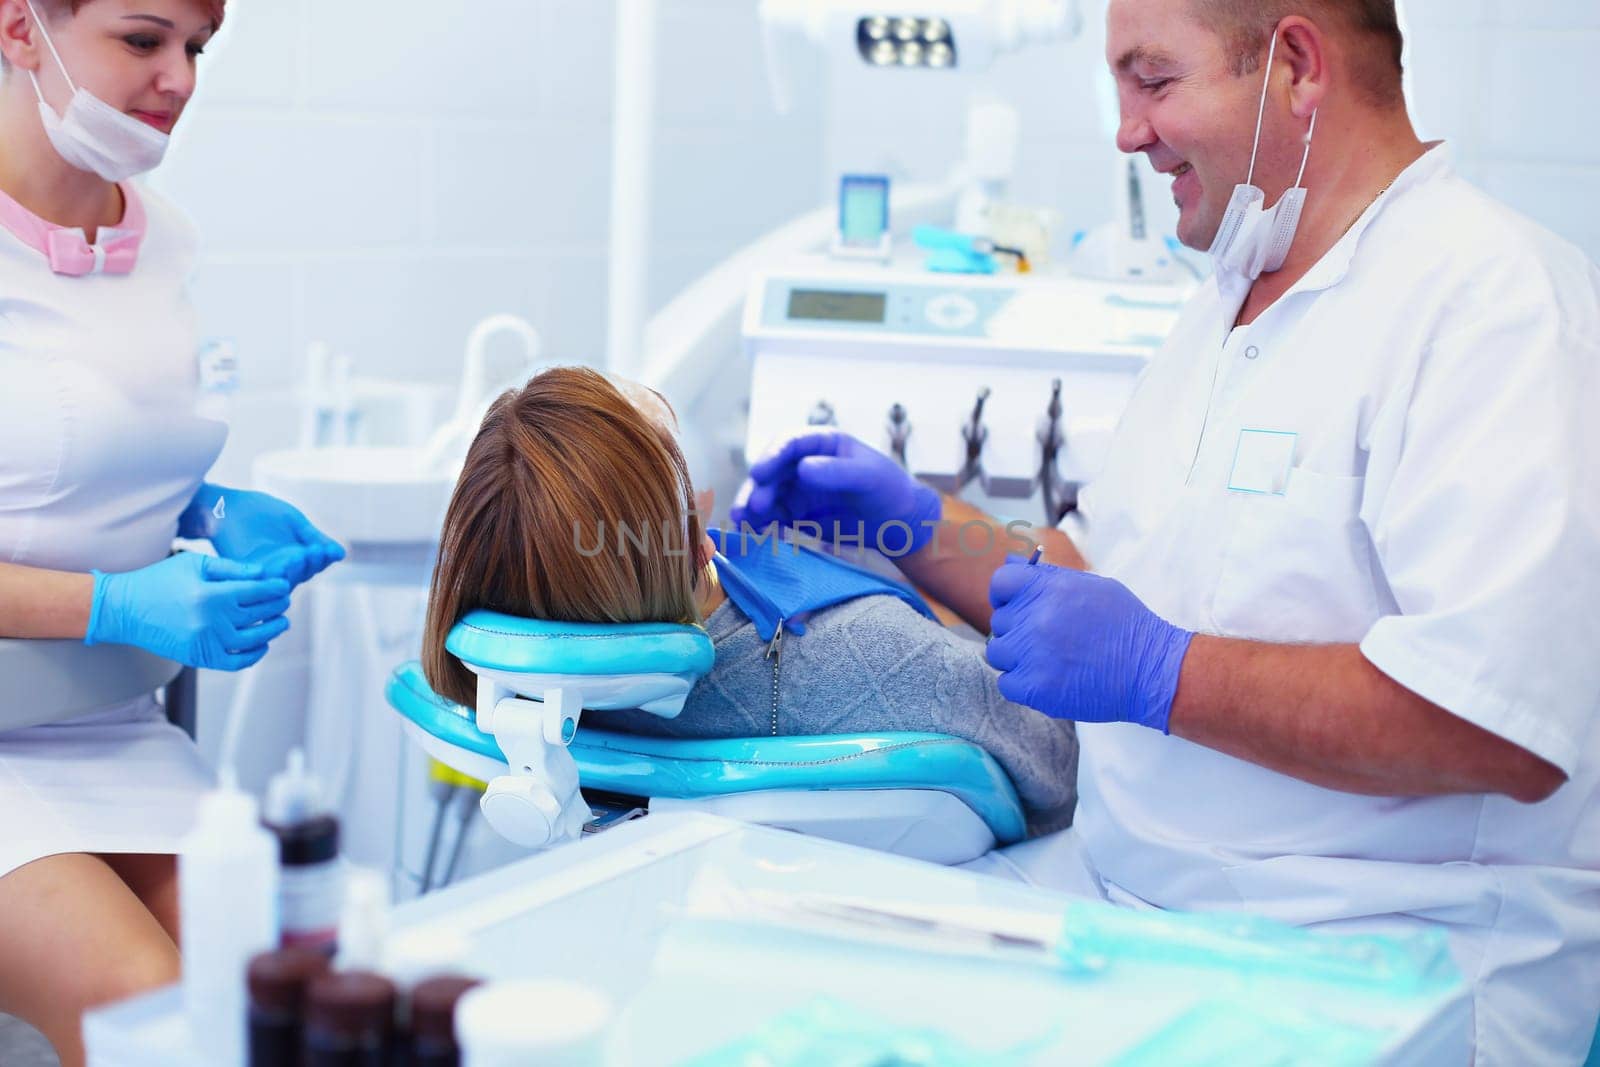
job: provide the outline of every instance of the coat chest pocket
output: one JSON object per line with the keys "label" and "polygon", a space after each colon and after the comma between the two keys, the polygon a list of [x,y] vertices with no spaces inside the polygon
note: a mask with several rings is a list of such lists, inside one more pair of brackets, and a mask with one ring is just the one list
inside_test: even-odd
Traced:
{"label": "coat chest pocket", "polygon": [[1331,475],[1294,467],[1281,494],[1228,492],[1232,523],[1213,601],[1212,617],[1220,634],[1278,642],[1358,642],[1380,615],[1377,565],[1369,535],[1359,516],[1364,488],[1364,477]]}

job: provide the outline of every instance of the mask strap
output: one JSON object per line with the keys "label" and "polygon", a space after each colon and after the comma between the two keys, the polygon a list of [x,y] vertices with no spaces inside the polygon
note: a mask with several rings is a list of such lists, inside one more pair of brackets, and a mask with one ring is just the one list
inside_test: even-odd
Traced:
{"label": "mask strap", "polygon": [[1313,137],[1319,109],[1314,111],[1305,139],[1305,149],[1301,165],[1295,183],[1295,188],[1301,187],[1306,167],[1309,157],[1309,152]]}
{"label": "mask strap", "polygon": [[1266,65],[1266,75],[1263,84],[1258,111],[1258,116],[1250,166],[1246,184],[1253,185],[1253,175],[1258,153],[1266,100],[1270,82],[1271,67],[1275,54],[1277,31],[1275,26],[1272,35]]}
{"label": "mask strap", "polygon": [[[63,75],[70,89],[76,95],[77,89],[74,83],[53,43],[49,34],[44,28],[44,23],[33,3],[33,0],[25,0],[27,6],[35,21],[40,33]],[[30,70],[30,77],[41,100],[43,99],[36,75]]]}

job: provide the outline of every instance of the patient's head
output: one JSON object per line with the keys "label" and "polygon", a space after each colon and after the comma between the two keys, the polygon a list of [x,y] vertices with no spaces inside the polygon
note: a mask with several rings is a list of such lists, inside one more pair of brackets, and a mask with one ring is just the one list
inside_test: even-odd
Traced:
{"label": "patient's head", "polygon": [[423,667],[429,683],[442,696],[471,707],[475,698],[475,679],[443,647],[448,630],[466,613],[481,608],[540,619],[605,623],[698,621],[695,588],[706,559],[686,463],[669,426],[670,407],[641,411],[645,398],[661,399],[645,389],[638,405],[602,374],[579,366],[542,371],[520,390],[505,393],[490,408],[471,447],[445,516],[423,638]]}

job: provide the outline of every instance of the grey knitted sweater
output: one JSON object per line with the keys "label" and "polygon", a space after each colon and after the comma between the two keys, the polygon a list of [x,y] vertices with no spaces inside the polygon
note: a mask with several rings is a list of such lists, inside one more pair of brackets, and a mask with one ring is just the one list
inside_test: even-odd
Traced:
{"label": "grey knitted sweater", "polygon": [[956,635],[893,596],[867,596],[813,613],[805,619],[805,635],[783,635],[774,730],[773,662],[754,626],[730,599],[705,624],[717,650],[714,668],[693,687],[681,716],[668,720],[643,712],[588,713],[586,719],[607,728],[655,736],[715,738],[860,733],[891,731],[937,732],[969,740],[987,750],[1008,773],[1024,805],[1030,834],[1046,833],[1070,825],[1075,804],[1078,749],[1074,726],[1004,699],[997,687],[997,675],[985,660],[982,646]]}

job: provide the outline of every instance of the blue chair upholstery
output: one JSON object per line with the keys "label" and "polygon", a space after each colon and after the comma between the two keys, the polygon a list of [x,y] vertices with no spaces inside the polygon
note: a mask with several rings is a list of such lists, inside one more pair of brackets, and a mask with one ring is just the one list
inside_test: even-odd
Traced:
{"label": "blue chair upholstery", "polygon": [[[970,742],[939,734],[905,733],[701,740],[663,739],[609,732],[585,723],[570,746],[584,788],[653,798],[698,799],[776,790],[933,790],[953,795],[980,817],[1000,844],[1015,843],[1025,837],[1025,818],[1010,779],[987,752]],[[520,620],[512,627],[497,619],[467,617],[446,643],[452,653],[501,670],[599,675],[623,665],[618,645],[606,643],[608,628]],[[420,730],[460,750],[502,763],[505,758],[494,738],[477,729],[475,712],[440,697],[427,684],[419,664],[412,660],[394,671],[385,690],[389,703]],[[625,658],[627,670],[638,671],[642,662],[667,672],[700,659],[694,641],[674,641],[673,631],[703,632],[689,627],[663,627],[644,636],[659,640],[653,659]],[[553,638],[575,635],[586,639],[563,650]],[[705,639],[705,668],[709,669],[710,641]]]}
{"label": "blue chair upholstery", "polygon": [[557,674],[580,675],[688,674],[698,677],[710,671],[715,653],[710,637],[700,627],[661,623],[596,624],[523,618],[479,609],[468,614],[447,634],[446,649],[468,666],[524,674]]}

